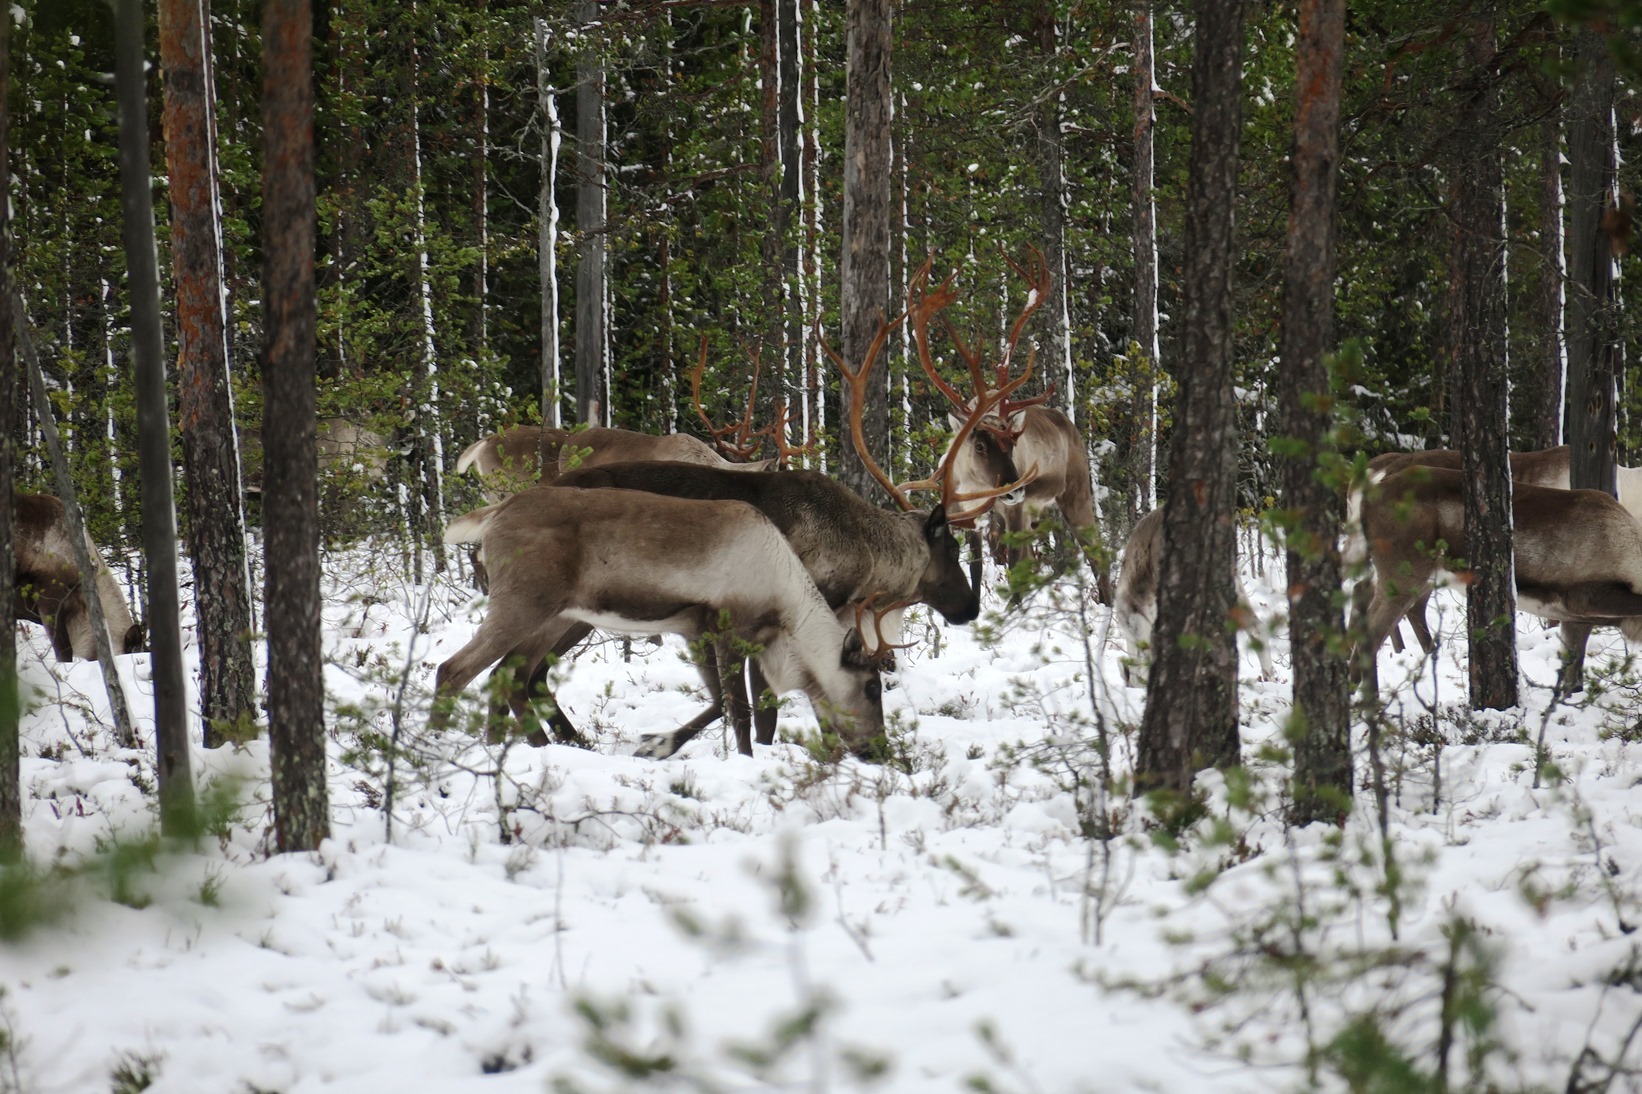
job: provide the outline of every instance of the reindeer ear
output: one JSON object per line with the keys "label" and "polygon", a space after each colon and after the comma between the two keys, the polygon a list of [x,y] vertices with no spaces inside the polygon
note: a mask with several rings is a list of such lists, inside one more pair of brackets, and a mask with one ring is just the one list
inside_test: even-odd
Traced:
{"label": "reindeer ear", "polygon": [[947,517],[944,502],[935,506],[927,517],[924,530],[927,538],[933,540],[947,527]]}
{"label": "reindeer ear", "polygon": [[965,418],[949,412],[949,422],[954,434],[961,429],[965,422]]}

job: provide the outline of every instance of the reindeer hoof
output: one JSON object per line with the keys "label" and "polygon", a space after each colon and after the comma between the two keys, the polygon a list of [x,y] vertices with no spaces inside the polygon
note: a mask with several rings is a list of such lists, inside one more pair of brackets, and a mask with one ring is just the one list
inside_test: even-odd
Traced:
{"label": "reindeer hoof", "polygon": [[661,759],[668,758],[675,754],[679,746],[676,742],[673,734],[651,734],[645,736],[635,751],[634,756],[655,759]]}

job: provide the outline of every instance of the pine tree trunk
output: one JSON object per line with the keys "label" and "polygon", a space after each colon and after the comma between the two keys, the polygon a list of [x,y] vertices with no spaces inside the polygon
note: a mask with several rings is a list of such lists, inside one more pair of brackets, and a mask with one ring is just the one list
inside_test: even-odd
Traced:
{"label": "pine tree trunk", "polygon": [[[20,738],[16,646],[14,511],[15,451],[14,441],[19,387],[13,308],[7,306],[12,297],[10,200],[0,200],[0,866],[19,860],[23,849]],[[0,198],[10,194],[10,18],[0,20]]]}
{"label": "pine tree trunk", "polygon": [[1228,626],[1234,607],[1236,456],[1230,279],[1241,115],[1244,0],[1200,0],[1196,6],[1193,87],[1194,112],[1186,205],[1183,342],[1169,464],[1170,493],[1163,510],[1163,553],[1159,569],[1158,608],[1147,702],[1139,733],[1136,767],[1140,785],[1186,794],[1199,768],[1236,764],[1239,753],[1235,632]]}
{"label": "pine tree trunk", "polygon": [[769,213],[761,234],[761,289],[763,313],[760,360],[763,366],[757,415],[763,422],[774,422],[776,408],[784,399],[787,379],[784,343],[786,326],[785,279],[781,261],[791,213],[784,201],[782,170],[781,88],[786,75],[780,67],[780,30],[777,0],[758,0],[761,96],[759,170]]}
{"label": "pine tree trunk", "polygon": [[1519,413],[1525,418],[1524,431],[1527,449],[1544,449],[1560,444],[1564,372],[1562,287],[1563,283],[1563,195],[1561,181],[1561,115],[1559,110],[1541,123],[1539,185],[1539,227],[1536,254],[1538,270],[1533,306],[1536,333],[1533,356],[1522,389],[1513,393],[1512,408],[1513,418]]}
{"label": "pine tree trunk", "polygon": [[601,426],[610,420],[609,392],[605,388],[608,333],[605,306],[607,250],[606,231],[605,68],[598,50],[595,22],[598,18],[598,0],[578,0],[577,16],[585,31],[578,64],[577,117],[577,162],[578,184],[577,216],[576,383],[578,421]]}
{"label": "pine tree trunk", "polygon": [[[891,0],[848,0],[845,148],[841,277],[842,356],[853,369],[862,367],[880,322],[890,313],[889,248],[891,183]],[[872,363],[861,408],[864,438],[875,454],[884,452],[888,433],[888,363],[881,357]],[[863,496],[882,500],[886,494],[870,475],[851,445],[841,445],[839,477]],[[847,418],[852,397],[847,389],[841,389],[841,424]]]}
{"label": "pine tree trunk", "polygon": [[1138,0],[1135,12],[1134,133],[1131,200],[1135,270],[1132,342],[1138,347],[1141,360],[1130,372],[1131,396],[1126,416],[1129,422],[1127,452],[1120,470],[1127,529],[1154,506],[1153,483],[1157,412],[1155,376],[1159,357],[1158,320],[1158,268],[1156,214],[1154,198],[1154,111],[1153,30],[1151,0]]}
{"label": "pine tree trunk", "polygon": [[[1070,349],[1066,247],[1067,198],[1064,167],[1064,144],[1062,136],[1062,96],[1057,89],[1045,95],[1038,109],[1037,130],[1040,193],[1039,199],[1044,258],[1053,280],[1053,292],[1038,311],[1043,383],[1058,382],[1059,392],[1056,402],[1075,423],[1080,419],[1078,393]],[[1052,83],[1059,82],[1057,5],[1051,0],[1040,0],[1034,15],[1038,49],[1045,64],[1046,78]]]}
{"label": "pine tree trunk", "polygon": [[222,744],[222,723],[250,725],[255,721],[255,678],[250,645],[250,595],[236,437],[230,388],[223,304],[215,156],[211,133],[205,0],[161,0],[160,39],[165,98],[165,142],[170,180],[173,263],[176,302],[178,408],[188,511],[187,545],[193,567],[200,663],[200,702],[205,746]]}
{"label": "pine tree trunk", "polygon": [[1342,571],[1337,547],[1342,519],[1338,483],[1318,478],[1318,457],[1332,447],[1333,395],[1326,355],[1332,350],[1335,221],[1345,0],[1302,0],[1299,5],[1292,205],[1286,246],[1281,346],[1280,433],[1304,446],[1304,454],[1281,458],[1289,612],[1294,681],[1290,735],[1295,751],[1295,786],[1291,817],[1295,823],[1340,819],[1352,793],[1349,690],[1343,644]]}
{"label": "pine tree trunk", "polygon": [[1511,545],[1512,517],[1507,435],[1504,256],[1500,219],[1503,183],[1497,110],[1498,89],[1493,71],[1495,30],[1491,14],[1478,14],[1469,25],[1472,80],[1461,91],[1453,146],[1457,154],[1450,197],[1454,230],[1452,281],[1454,309],[1451,321],[1456,446],[1464,453],[1465,558],[1472,574],[1467,589],[1467,620],[1470,637],[1470,703],[1474,709],[1505,709],[1516,705],[1518,694],[1515,631],[1515,593]]}
{"label": "pine tree trunk", "polygon": [[120,112],[120,166],[123,222],[130,302],[141,485],[143,546],[147,572],[148,618],[155,703],[155,719],[161,831],[170,836],[191,830],[194,804],[182,651],[171,452],[149,155],[141,0],[119,0],[116,9],[116,86]]}
{"label": "pine tree trunk", "polygon": [[316,439],[314,247],[316,232],[310,0],[265,0],[263,30],[265,83],[263,99],[266,350],[263,373],[264,392],[266,607],[268,642],[268,701],[276,846],[280,852],[316,849],[329,834],[321,631]]}
{"label": "pine tree trunk", "polygon": [[1568,105],[1568,235],[1567,328],[1568,372],[1565,435],[1570,447],[1570,485],[1615,492],[1615,405],[1618,351],[1614,307],[1615,294],[1611,242],[1604,226],[1604,211],[1614,180],[1612,111],[1615,85],[1615,66],[1602,35],[1582,28],[1576,35],[1576,80]]}

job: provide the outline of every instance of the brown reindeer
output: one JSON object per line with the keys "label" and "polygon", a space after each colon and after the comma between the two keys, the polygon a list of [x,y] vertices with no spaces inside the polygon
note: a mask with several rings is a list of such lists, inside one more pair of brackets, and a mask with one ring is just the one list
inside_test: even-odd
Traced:
{"label": "brown reindeer", "polygon": [[[1519,609],[1555,622],[1583,626],[1617,625],[1631,640],[1642,640],[1642,525],[1616,500],[1602,491],[1545,488],[1518,482],[1513,484],[1513,562]],[[1373,472],[1367,490],[1353,495],[1346,561],[1372,563],[1372,580],[1366,606],[1359,594],[1357,612],[1364,625],[1364,655],[1353,662],[1372,664],[1372,657],[1400,619],[1424,596],[1440,571],[1452,569],[1452,559],[1466,556],[1462,474],[1451,469],[1414,466],[1390,473]]]}
{"label": "brown reindeer", "polygon": [[[320,471],[335,474],[351,472],[373,482],[383,480],[390,451],[387,441],[381,434],[363,427],[352,419],[339,415],[319,418],[316,424],[316,449]],[[262,444],[260,427],[240,426],[238,430],[246,493],[254,498],[262,493]]]}
{"label": "brown reindeer", "polygon": [[926,321],[957,297],[950,289],[951,277],[912,314],[915,339],[924,372],[951,403],[954,432],[978,404],[990,401],[993,407],[962,446],[956,437],[948,452],[957,451],[952,470],[959,493],[980,491],[1022,478],[1020,469],[1028,469],[1029,478],[1020,493],[1001,497],[991,515],[999,543],[998,561],[1007,566],[1022,560],[1030,549],[1019,542],[1036,529],[1051,506],[1057,507],[1095,574],[1099,602],[1111,604],[1111,580],[1094,505],[1091,469],[1083,437],[1065,413],[1045,405],[1054,388],[1032,398],[1014,399],[1006,393],[1019,388],[1032,373],[1035,350],[1030,349],[1023,375],[1010,379],[1011,357],[1032,315],[1053,290],[1051,276],[1041,254],[1033,250],[1026,268],[1008,258],[1009,266],[1030,283],[1030,300],[1013,324],[993,381],[986,380],[979,355],[962,341],[950,323],[944,324],[956,352],[967,366],[974,394],[966,397],[939,375],[930,357]]}
{"label": "brown reindeer", "polygon": [[[634,633],[663,632],[755,644],[760,665],[776,693],[803,689],[822,724],[859,757],[877,758],[884,747],[879,663],[864,648],[858,631],[841,627],[791,547],[765,515],[742,502],[681,499],[624,490],[573,490],[544,486],[457,519],[446,532],[453,542],[480,540],[492,575],[490,607],[474,639],[438,668],[436,692],[443,699],[460,691],[480,672],[506,657],[529,669],[541,661],[569,629],[581,624]],[[516,689],[511,697],[521,718],[526,713],[523,694]]]}
{"label": "brown reindeer", "polygon": [[[1509,460],[1513,484],[1559,489],[1570,489],[1570,449],[1565,446],[1509,454]],[[1389,474],[1412,467],[1433,467],[1459,471],[1464,469],[1462,453],[1451,448],[1382,454],[1368,461],[1368,471]],[[1616,470],[1618,501],[1635,517],[1642,521],[1642,469],[1619,466]],[[1430,654],[1434,648],[1434,640],[1427,621],[1427,606],[1430,595],[1428,590],[1407,613],[1407,622],[1425,653]],[[1577,665],[1581,663],[1589,628],[1578,632],[1579,624],[1563,624],[1563,643],[1574,655],[1574,680],[1578,681]],[[1395,628],[1390,635],[1395,648],[1402,649],[1400,634]]]}
{"label": "brown reindeer", "polygon": [[[1123,666],[1123,678],[1127,686],[1146,686],[1150,642],[1157,615],[1157,600],[1160,558],[1163,551],[1163,510],[1155,509],[1136,522],[1123,553],[1113,604],[1113,617],[1126,639],[1127,653]],[[1240,576],[1235,576],[1237,597],[1237,622],[1240,628],[1247,631],[1256,621]],[[1261,679],[1268,680],[1274,678],[1274,669],[1266,641],[1256,634],[1251,641],[1261,664]]]}
{"label": "brown reindeer", "polygon": [[[18,618],[45,626],[58,661],[97,659],[95,635],[62,501],[52,495],[18,494],[13,516],[13,526]],[[89,553],[97,567],[95,584],[116,654],[142,651],[143,635],[115,578],[103,563],[96,545],[88,540]]]}

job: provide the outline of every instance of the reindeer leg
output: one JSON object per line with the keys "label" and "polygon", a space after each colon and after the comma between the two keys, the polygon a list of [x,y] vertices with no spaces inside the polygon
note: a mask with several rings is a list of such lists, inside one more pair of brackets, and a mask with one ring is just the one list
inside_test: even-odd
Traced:
{"label": "reindeer leg", "polygon": [[712,644],[720,683],[720,691],[734,729],[738,753],[748,756],[752,756],[752,712],[749,706],[743,667],[745,658],[733,649],[734,636],[721,636]]}
{"label": "reindeer leg", "polygon": [[1432,590],[1426,588],[1410,609],[1406,617],[1413,635],[1425,654],[1429,655],[1435,650],[1435,641],[1427,620],[1427,609]]}
{"label": "reindeer leg", "polygon": [[711,644],[701,646],[700,652],[693,651],[693,661],[709,693],[710,704],[691,720],[671,732],[646,735],[634,755],[658,759],[670,757],[702,731],[723,715],[723,689],[716,663],[707,663],[712,659]]}
{"label": "reindeer leg", "polygon": [[1557,686],[1558,693],[1565,696],[1583,691],[1583,667],[1587,644],[1592,625],[1584,623],[1563,622],[1560,629],[1562,653]]}
{"label": "reindeer leg", "polygon": [[769,693],[768,683],[756,658],[750,658],[746,660],[748,689],[753,702],[753,713],[757,744],[773,745],[778,719],[778,711],[774,695]]}

